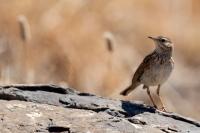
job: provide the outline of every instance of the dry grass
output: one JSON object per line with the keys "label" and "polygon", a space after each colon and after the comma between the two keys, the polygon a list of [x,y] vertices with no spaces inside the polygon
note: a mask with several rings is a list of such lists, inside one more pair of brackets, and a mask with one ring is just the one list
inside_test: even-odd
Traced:
{"label": "dry grass", "polygon": [[[153,42],[146,37],[149,35],[162,35],[170,37],[173,41],[175,46],[175,51],[174,55],[176,64],[173,74],[168,81],[163,87],[161,93],[165,102],[169,110],[193,117],[200,120],[199,112],[200,112],[199,102],[200,90],[200,79],[198,78],[200,75],[200,40],[199,36],[200,32],[200,10],[199,6],[200,2],[196,0],[169,1],[161,0],[156,0],[152,2],[145,0],[128,0],[124,1],[120,0],[94,0],[74,0],[45,1],[23,0],[20,1],[16,0],[9,1],[0,0],[0,72],[0,80],[2,84],[17,83],[53,83],[63,85],[68,85],[82,91],[90,92],[110,97],[122,98],[117,94],[129,84],[133,73],[144,56],[153,49]],[[126,99],[144,100],[149,103],[144,90],[138,89],[130,96]],[[19,16],[23,16],[23,18],[19,19]]]}

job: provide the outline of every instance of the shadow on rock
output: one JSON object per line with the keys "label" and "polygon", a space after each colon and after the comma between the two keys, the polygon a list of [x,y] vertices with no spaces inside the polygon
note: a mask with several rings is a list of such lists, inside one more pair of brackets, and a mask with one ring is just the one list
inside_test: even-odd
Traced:
{"label": "shadow on rock", "polygon": [[126,116],[124,117],[131,117],[136,115],[141,114],[145,112],[154,113],[156,112],[156,109],[152,107],[148,106],[143,105],[145,104],[140,104],[128,101],[121,101],[122,107],[122,109],[126,112]]}

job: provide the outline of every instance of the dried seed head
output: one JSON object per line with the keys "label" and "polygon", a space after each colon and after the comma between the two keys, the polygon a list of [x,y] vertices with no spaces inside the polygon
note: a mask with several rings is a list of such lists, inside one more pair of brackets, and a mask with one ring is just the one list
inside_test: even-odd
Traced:
{"label": "dried seed head", "polygon": [[24,15],[20,15],[19,17],[18,15],[18,21],[20,29],[20,35],[21,39],[25,42],[27,42],[31,39],[31,35],[30,26],[27,19]]}
{"label": "dried seed head", "polygon": [[112,33],[110,32],[105,32],[104,35],[103,35],[106,42],[106,46],[108,51],[110,52],[114,52],[114,45],[115,45],[114,41],[114,37]]}

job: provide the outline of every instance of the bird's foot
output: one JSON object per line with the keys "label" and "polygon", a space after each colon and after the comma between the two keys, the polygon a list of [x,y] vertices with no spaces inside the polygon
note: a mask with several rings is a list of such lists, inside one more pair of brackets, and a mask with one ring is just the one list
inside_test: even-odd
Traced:
{"label": "bird's foot", "polygon": [[163,112],[167,112],[168,111],[164,108],[166,107],[161,107],[163,108],[157,109]]}
{"label": "bird's foot", "polygon": [[158,106],[154,105],[153,107],[160,111],[168,113],[166,112],[168,112],[165,107],[158,108]]}

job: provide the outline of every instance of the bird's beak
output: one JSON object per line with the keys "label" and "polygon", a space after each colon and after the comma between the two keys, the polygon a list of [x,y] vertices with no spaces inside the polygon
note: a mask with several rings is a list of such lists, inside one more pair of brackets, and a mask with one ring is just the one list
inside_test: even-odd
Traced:
{"label": "bird's beak", "polygon": [[152,39],[153,40],[157,40],[157,38],[155,37],[149,36],[148,38]]}

